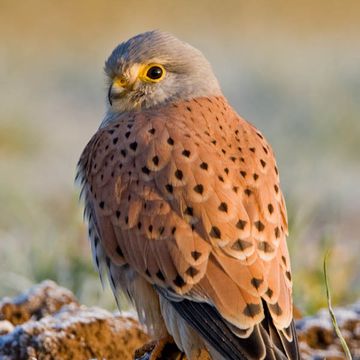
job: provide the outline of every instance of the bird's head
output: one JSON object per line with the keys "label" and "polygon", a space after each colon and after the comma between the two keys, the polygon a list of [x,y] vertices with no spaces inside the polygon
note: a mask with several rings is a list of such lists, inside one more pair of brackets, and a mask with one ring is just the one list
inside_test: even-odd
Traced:
{"label": "bird's head", "polygon": [[210,65],[201,52],[186,43],[181,41],[170,34],[155,30],[140,34],[122,43],[115,48],[105,64],[105,70],[108,81],[108,101],[109,109],[112,113],[116,113],[152,107],[173,101],[189,99],[202,96],[218,95],[221,93],[219,85]]}

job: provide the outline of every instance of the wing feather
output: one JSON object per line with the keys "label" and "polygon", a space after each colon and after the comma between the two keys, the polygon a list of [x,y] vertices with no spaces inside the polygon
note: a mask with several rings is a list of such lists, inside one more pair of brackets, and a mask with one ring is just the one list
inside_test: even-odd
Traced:
{"label": "wing feather", "polygon": [[[237,115],[221,96],[181,102],[153,110],[123,114],[98,131],[86,147],[79,162],[79,177],[83,187],[86,210],[94,219],[88,225],[96,229],[99,245],[92,240],[93,253],[98,260],[120,266],[127,264],[150,283],[191,300],[204,302],[208,317],[218,324],[219,316],[227,321],[227,330],[238,336],[264,338],[264,328],[257,327],[267,317],[280,337],[277,345],[287,348],[296,347],[293,335],[291,342],[286,335],[292,320],[291,279],[289,255],[286,247],[287,221],[285,204],[279,185],[279,176],[272,150],[260,132]],[[202,308],[190,306],[185,309],[192,309],[201,317]],[[180,315],[192,322],[180,310]]]}

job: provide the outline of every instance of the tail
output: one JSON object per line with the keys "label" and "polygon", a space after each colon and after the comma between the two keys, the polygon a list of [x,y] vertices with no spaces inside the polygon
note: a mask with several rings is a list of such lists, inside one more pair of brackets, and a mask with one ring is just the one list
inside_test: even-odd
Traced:
{"label": "tail", "polygon": [[169,301],[174,308],[176,312],[192,326],[217,353],[221,355],[224,360],[257,360],[261,359],[268,360],[299,360],[300,356],[295,329],[293,320],[287,329],[277,329],[273,322],[269,311],[265,302],[263,303],[265,316],[261,323],[256,325],[247,338],[239,337],[236,333],[236,328],[225,320],[223,318],[213,305],[202,302],[198,302],[186,299],[179,299],[173,296],[169,291],[162,288],[156,287],[156,289],[165,299]]}

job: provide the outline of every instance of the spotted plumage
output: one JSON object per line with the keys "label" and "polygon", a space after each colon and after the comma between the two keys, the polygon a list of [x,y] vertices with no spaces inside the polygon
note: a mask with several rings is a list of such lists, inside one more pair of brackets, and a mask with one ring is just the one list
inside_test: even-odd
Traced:
{"label": "spotted plumage", "polygon": [[[90,238],[95,261],[100,272],[107,272],[115,295],[120,287],[133,301],[141,318],[156,339],[170,333],[181,350],[185,351],[189,359],[197,359],[198,350],[207,349],[213,359],[265,359],[299,358],[292,320],[291,275],[289,255],[286,244],[287,220],[284,199],[280,190],[278,171],[272,150],[261,133],[253,126],[237,115],[222,95],[216,84],[208,92],[204,92],[199,79],[199,91],[176,93],[158,103],[147,99],[129,108],[129,99],[113,101],[101,126],[83,151],[79,163],[79,177],[82,182]],[[158,32],[152,32],[130,40],[131,45],[120,45],[107,62],[112,64],[111,81],[117,76],[117,70],[124,72],[131,58],[126,57],[131,49],[140,53],[138,49],[146,39],[150,38],[154,53],[160,47],[158,56],[151,58],[148,47],[141,59],[135,61],[159,62],[166,69],[171,56],[163,42],[178,43],[186,50],[188,46],[169,35]],[[218,327],[214,334],[201,324],[212,322]],[[188,58],[181,63],[173,65],[173,69],[187,64]],[[167,73],[175,72],[170,65]]]}

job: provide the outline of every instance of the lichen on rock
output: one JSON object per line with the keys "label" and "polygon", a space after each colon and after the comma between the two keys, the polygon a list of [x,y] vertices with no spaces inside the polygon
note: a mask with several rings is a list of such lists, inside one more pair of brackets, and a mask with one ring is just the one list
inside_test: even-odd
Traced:
{"label": "lichen on rock", "polygon": [[64,305],[73,303],[75,304],[79,304],[73,293],[69,290],[63,287],[58,286],[54,281],[46,280],[41,283],[32,287],[26,292],[12,299],[9,298],[5,298],[0,301],[0,320],[6,320],[15,325],[23,324],[29,320],[38,320],[47,315],[55,313]]}
{"label": "lichen on rock", "polygon": [[[342,349],[341,344],[333,328],[329,314],[328,309],[321,309],[316,315],[302,318],[297,321],[296,325],[299,341],[299,345],[303,360],[318,359],[336,360],[345,359],[344,353]],[[360,302],[346,307],[333,309],[340,329],[354,359],[360,359]]]}
{"label": "lichen on rock", "polygon": [[[1,303],[5,306],[0,307],[0,318],[7,319],[8,331],[4,331],[4,335],[0,336],[0,360],[67,359],[83,360],[96,359],[133,359],[134,350],[149,340],[144,330],[134,317],[126,314],[112,313],[96,307],[89,308],[83,305],[79,305],[75,297],[69,290],[59,287],[54,282],[45,282],[33,288],[25,294],[13,300],[7,299]],[[47,299],[43,299],[43,294]]]}

